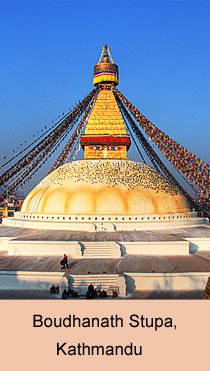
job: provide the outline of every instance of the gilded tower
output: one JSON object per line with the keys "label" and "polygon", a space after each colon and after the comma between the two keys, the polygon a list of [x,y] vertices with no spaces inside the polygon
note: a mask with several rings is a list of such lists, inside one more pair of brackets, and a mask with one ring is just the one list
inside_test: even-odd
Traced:
{"label": "gilded tower", "polygon": [[114,95],[112,88],[118,84],[118,66],[114,62],[110,52],[109,48],[106,44],[102,50],[101,55],[97,64],[94,68],[94,73],[93,84],[98,87],[99,91],[98,96],[93,109],[89,117],[85,132],[85,133],[81,138],[81,145],[84,150],[84,159],[127,159],[127,151],[130,145],[130,137],[126,133],[125,125]]}

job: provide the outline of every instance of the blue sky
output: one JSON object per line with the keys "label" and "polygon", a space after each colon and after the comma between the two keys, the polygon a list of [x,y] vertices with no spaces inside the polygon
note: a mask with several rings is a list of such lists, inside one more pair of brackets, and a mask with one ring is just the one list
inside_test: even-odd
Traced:
{"label": "blue sky", "polygon": [[93,66],[97,63],[102,47],[105,43],[109,44],[114,60],[119,65],[120,75],[119,89],[157,126],[204,160],[210,163],[210,50],[209,46],[210,34],[210,1],[85,1],[25,1],[0,1],[0,149],[0,157],[8,152],[54,119],[57,115],[64,112],[92,89],[92,80]]}

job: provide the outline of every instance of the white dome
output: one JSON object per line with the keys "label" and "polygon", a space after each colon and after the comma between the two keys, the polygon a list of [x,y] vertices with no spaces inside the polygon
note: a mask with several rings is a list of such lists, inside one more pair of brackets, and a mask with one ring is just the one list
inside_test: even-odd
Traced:
{"label": "white dome", "polygon": [[29,193],[24,202],[22,208],[21,213],[90,215],[132,215],[174,213],[184,213],[190,211],[189,206],[186,200],[173,185],[170,184],[168,180],[148,166],[141,163],[125,160],[81,160],[68,163],[55,170],[46,177]]}

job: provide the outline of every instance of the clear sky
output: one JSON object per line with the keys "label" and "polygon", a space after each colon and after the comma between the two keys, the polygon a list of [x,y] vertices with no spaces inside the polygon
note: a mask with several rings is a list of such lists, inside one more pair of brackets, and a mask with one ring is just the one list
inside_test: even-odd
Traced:
{"label": "clear sky", "polygon": [[204,160],[210,163],[210,1],[157,1],[24,1],[0,1],[0,157],[6,154],[23,141],[39,130],[46,124],[50,124],[58,114],[64,112],[92,89],[92,80],[93,66],[97,63],[102,47],[105,43],[109,44],[115,63],[119,64],[120,76],[119,89],[157,126]]}

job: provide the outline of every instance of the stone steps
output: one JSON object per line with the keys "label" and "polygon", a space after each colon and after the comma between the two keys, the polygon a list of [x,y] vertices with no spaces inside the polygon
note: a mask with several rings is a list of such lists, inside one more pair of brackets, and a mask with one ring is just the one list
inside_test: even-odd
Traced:
{"label": "stone steps", "polygon": [[121,253],[119,245],[116,243],[110,243],[107,247],[107,245],[104,246],[97,243],[98,244],[86,244],[82,251],[82,256],[84,259],[93,258],[115,258],[119,258],[121,257]]}
{"label": "stone steps", "polygon": [[85,295],[87,291],[89,285],[92,283],[94,287],[97,291],[100,290],[105,290],[109,293],[115,290],[118,292],[119,296],[125,296],[126,289],[125,284],[125,279],[117,274],[99,274],[95,275],[93,274],[90,274],[86,275],[67,275],[69,288],[77,292],[81,295]]}
{"label": "stone steps", "polygon": [[113,251],[108,251],[104,250],[100,252],[97,251],[97,250],[93,250],[91,251],[87,251],[84,253],[83,258],[98,258],[96,257],[103,258],[112,258],[114,254],[113,255]]}

